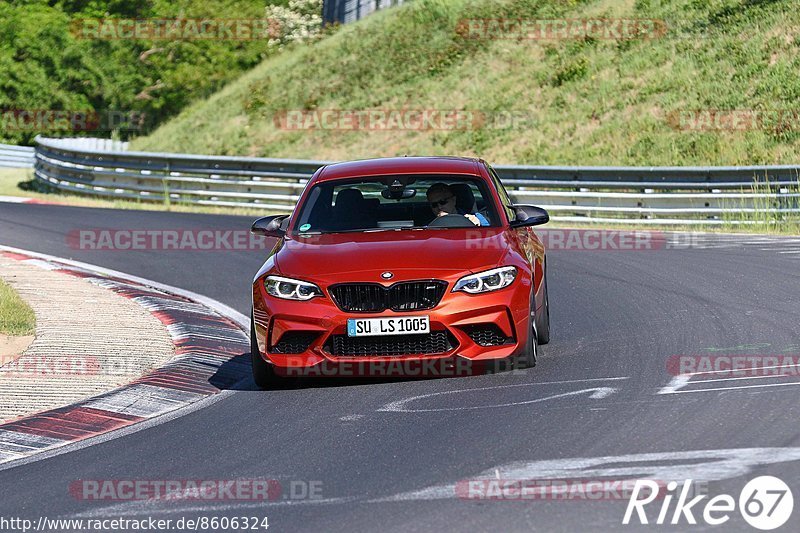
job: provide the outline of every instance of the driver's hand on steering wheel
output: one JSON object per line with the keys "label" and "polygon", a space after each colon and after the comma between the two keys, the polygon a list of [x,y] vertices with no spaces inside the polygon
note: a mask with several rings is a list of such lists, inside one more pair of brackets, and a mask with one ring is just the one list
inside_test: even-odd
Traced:
{"label": "driver's hand on steering wheel", "polygon": [[[464,214],[466,215],[462,215],[465,217],[476,226],[480,226],[480,222],[479,220],[475,215],[471,214]],[[437,217],[447,216],[451,214],[444,211],[440,211]]]}
{"label": "driver's hand on steering wheel", "polygon": [[469,220],[476,226],[480,226],[480,222],[478,218],[475,215],[471,214],[465,214],[464,216]]}

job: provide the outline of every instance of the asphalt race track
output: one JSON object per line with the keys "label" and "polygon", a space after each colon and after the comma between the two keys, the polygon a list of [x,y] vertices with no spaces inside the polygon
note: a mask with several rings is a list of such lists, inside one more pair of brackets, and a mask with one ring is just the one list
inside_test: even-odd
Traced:
{"label": "asphalt race track", "polygon": [[[453,496],[452,487],[474,478],[619,478],[636,471],[657,479],[671,479],[670,472],[704,483],[710,496],[730,493],[736,501],[746,482],[759,475],[780,476],[800,498],[799,378],[768,376],[722,381],[698,377],[679,383],[668,369],[672,356],[800,355],[800,254],[797,239],[729,238],[719,246],[637,251],[552,250],[548,254],[552,341],[541,349],[538,367],[520,372],[463,378],[373,382],[323,382],[297,389],[258,392],[250,381],[212,405],[164,423],[96,445],[0,471],[0,515],[39,518],[268,516],[272,531],[515,531],[652,530],[659,526],[621,526],[627,500],[608,498],[591,501],[552,498],[526,501],[480,500]],[[250,282],[267,253],[256,251],[94,251],[71,248],[67,238],[70,230],[94,228],[248,230],[252,218],[30,205],[0,204],[0,244],[76,259],[187,289],[214,298],[248,315]],[[279,479],[285,492],[273,501],[83,501],[70,495],[69,485],[76,480],[252,479]],[[753,531],[736,510],[723,529]],[[800,510],[796,509],[784,531],[800,531]],[[690,526],[684,517],[677,527],[682,530],[710,530],[709,525]],[[651,523],[657,518],[659,503],[647,508]],[[303,487],[314,487],[317,498],[303,497]],[[602,456],[603,474],[591,470]],[[703,501],[694,510],[700,523]]]}

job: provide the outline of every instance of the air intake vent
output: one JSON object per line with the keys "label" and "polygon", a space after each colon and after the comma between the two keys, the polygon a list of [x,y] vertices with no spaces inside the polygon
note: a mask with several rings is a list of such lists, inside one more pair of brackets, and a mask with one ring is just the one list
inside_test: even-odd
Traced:
{"label": "air intake vent", "polygon": [[516,340],[512,337],[506,337],[498,326],[493,323],[487,323],[483,324],[471,325],[462,328],[470,337],[475,343],[481,346],[496,346],[510,344],[514,344]]}
{"label": "air intake vent", "polygon": [[352,283],[338,284],[329,288],[330,293],[337,306],[343,311],[360,313],[381,312],[389,309],[399,312],[416,311],[430,309],[436,306],[443,296],[447,288],[447,283],[440,280],[422,280],[396,283],[387,288],[375,283]]}
{"label": "air intake vent", "polygon": [[298,354],[306,351],[314,340],[318,337],[320,333],[316,331],[288,331],[281,336],[279,342],[272,347],[271,352],[279,354]]}
{"label": "air intake vent", "polygon": [[365,337],[361,338],[344,335],[332,335],[326,344],[326,350],[334,356],[371,356],[375,357],[417,355],[429,355],[442,354],[452,350],[457,343],[446,331],[434,331],[428,334],[410,335],[392,335]]}

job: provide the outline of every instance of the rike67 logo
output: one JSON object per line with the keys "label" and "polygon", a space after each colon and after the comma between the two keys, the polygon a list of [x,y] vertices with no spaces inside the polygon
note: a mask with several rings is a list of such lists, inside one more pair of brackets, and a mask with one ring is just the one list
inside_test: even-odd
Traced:
{"label": "rike67 logo", "polygon": [[760,476],[748,482],[741,491],[737,499],[727,494],[717,495],[704,502],[708,495],[702,494],[690,498],[693,492],[691,479],[687,480],[681,485],[674,481],[667,484],[665,495],[659,493],[659,484],[651,480],[637,480],[627,506],[622,524],[629,525],[635,514],[640,524],[648,524],[648,517],[644,508],[658,499],[661,505],[654,524],[697,524],[696,512],[706,524],[714,526],[724,524],[730,520],[738,505],[738,510],[744,520],[751,526],[760,530],[773,530],[785,524],[791,516],[794,504],[792,492],[786,483],[774,476]]}

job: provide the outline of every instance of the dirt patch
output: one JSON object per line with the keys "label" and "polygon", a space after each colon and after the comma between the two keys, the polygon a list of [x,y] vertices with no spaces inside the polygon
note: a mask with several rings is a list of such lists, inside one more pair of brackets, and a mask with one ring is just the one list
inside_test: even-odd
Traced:
{"label": "dirt patch", "polygon": [[19,358],[21,355],[33,341],[35,337],[33,335],[27,336],[11,336],[0,334],[0,366],[3,366]]}

